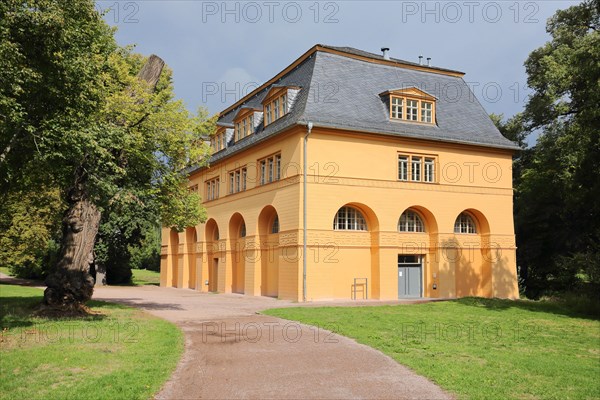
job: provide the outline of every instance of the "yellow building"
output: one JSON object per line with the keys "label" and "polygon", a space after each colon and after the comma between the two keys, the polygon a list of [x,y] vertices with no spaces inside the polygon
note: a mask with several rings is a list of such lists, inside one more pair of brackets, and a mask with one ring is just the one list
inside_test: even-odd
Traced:
{"label": "yellow building", "polygon": [[389,58],[386,48],[382,56],[354,49],[316,45],[270,80],[219,114],[217,130],[211,140],[214,152],[209,166],[189,171],[189,188],[199,191],[208,212],[207,223],[178,232],[165,227],[162,232],[161,285],[205,291],[230,292],[294,300],[341,299],[395,299],[407,297],[443,298],[469,296],[512,298],[518,297],[512,205],[512,153],[518,148],[500,134],[467,85],[461,72]]}

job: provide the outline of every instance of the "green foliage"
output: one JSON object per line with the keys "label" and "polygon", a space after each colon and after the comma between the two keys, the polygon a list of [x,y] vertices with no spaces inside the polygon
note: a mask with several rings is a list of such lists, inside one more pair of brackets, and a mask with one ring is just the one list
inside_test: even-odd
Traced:
{"label": "green foliage", "polygon": [[582,286],[591,285],[600,289],[600,257],[598,252],[600,245],[600,138],[600,2],[587,0],[580,4],[558,12],[548,21],[547,29],[553,40],[531,53],[525,64],[528,75],[528,83],[533,93],[521,118],[527,133],[540,132],[536,146],[523,153],[515,165],[515,211],[518,257],[528,296],[536,297],[556,291],[580,290]]}
{"label": "green foliage", "polygon": [[152,201],[134,197],[117,197],[109,206],[103,214],[95,249],[95,262],[97,267],[103,267],[107,274],[107,284],[129,283],[132,277],[131,270],[134,265],[134,256],[137,250],[137,262],[144,262],[142,250],[152,250],[143,248],[142,244],[147,240],[156,240],[156,227],[160,224],[153,208],[147,205],[152,205]]}
{"label": "green foliage", "polygon": [[598,348],[600,329],[599,314],[592,318],[583,317],[557,303],[491,299],[465,298],[460,300],[424,304],[368,307],[301,307],[266,310],[266,314],[323,328],[353,338],[386,354],[456,395],[460,399],[595,399],[600,393],[600,355]]}
{"label": "green foliage", "polygon": [[160,271],[161,232],[160,225],[153,226],[148,226],[142,234],[143,236],[138,246],[129,245],[129,250],[131,255],[130,266],[133,269],[140,269],[154,271]]}
{"label": "green foliage", "polygon": [[12,273],[19,277],[40,279],[45,277],[49,271],[48,265],[55,261],[59,246],[56,241],[59,236],[60,218],[64,207],[58,190],[44,186],[38,186],[34,188],[26,186],[22,189],[0,194],[0,258],[2,266],[9,267]]}
{"label": "green foliage", "polygon": [[[83,183],[85,194],[103,213],[100,241],[96,249],[100,261],[121,271],[131,260],[131,249],[140,245],[156,223],[181,228],[197,224],[207,218],[197,195],[186,190],[185,169],[191,165],[204,165],[210,150],[203,140],[214,127],[215,119],[203,108],[194,116],[188,112],[181,101],[174,99],[171,70],[165,66],[154,91],[136,76],[147,59],[115,44],[113,29],[102,20],[91,0],[60,2],[52,0],[5,0],[0,5],[0,193],[9,193],[18,212],[3,206],[0,210],[1,227],[11,231],[0,236],[6,250],[22,246],[30,249],[17,252],[10,264],[20,268],[27,263],[40,267],[41,252],[58,223],[52,224],[32,213],[33,226],[23,231],[29,210],[15,201],[24,182],[48,182],[42,191],[57,191],[65,204],[71,187]],[[136,263],[150,262],[140,260],[154,255],[136,255]],[[127,278],[119,272],[117,280]]]}
{"label": "green foliage", "polygon": [[503,136],[512,141],[516,143],[523,149],[526,147],[525,138],[526,140],[527,133],[524,128],[523,123],[523,114],[518,114],[504,121],[504,114],[495,114],[491,113],[490,117]]}

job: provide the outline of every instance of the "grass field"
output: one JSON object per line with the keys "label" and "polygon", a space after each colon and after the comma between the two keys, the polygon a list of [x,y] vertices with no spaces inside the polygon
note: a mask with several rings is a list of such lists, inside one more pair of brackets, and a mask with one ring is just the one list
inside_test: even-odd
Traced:
{"label": "grass field", "polygon": [[562,307],[547,303],[466,298],[455,301],[410,305],[342,308],[338,307],[273,309],[264,312],[267,314],[329,329],[377,349],[435,382],[459,398],[470,399],[600,399],[600,322],[596,319],[572,315]]}
{"label": "grass field", "polygon": [[155,271],[139,269],[132,269],[132,281],[133,285],[154,285],[158,286],[160,283],[160,273]]}
{"label": "grass field", "polygon": [[149,399],[159,390],[172,373],[183,351],[183,339],[181,331],[172,324],[132,308],[109,303],[92,301],[88,304],[92,310],[102,314],[81,319],[49,320],[30,316],[33,310],[41,300],[42,291],[34,288],[0,284],[0,399]]}

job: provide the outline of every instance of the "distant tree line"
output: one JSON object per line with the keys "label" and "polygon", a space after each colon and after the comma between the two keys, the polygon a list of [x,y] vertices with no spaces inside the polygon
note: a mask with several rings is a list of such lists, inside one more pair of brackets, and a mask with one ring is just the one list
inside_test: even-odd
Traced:
{"label": "distant tree line", "polygon": [[[547,30],[552,40],[531,53],[525,63],[531,95],[522,113],[504,121],[502,115],[491,115],[503,135],[519,144],[523,148],[515,157],[513,170],[515,195],[514,202],[518,263],[521,286],[527,296],[532,298],[559,293],[578,291],[597,298],[600,285],[600,5],[598,0],[590,0],[557,12],[547,23]],[[536,144],[528,148],[525,143],[528,135],[538,134]]]}

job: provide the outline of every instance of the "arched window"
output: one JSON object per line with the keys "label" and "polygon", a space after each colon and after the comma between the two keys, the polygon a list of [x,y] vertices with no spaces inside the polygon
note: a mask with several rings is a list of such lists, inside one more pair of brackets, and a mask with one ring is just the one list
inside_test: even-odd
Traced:
{"label": "arched window", "polygon": [[272,234],[279,233],[279,220],[277,215],[276,215],[273,221],[271,228],[271,232]]}
{"label": "arched window", "polygon": [[240,237],[246,237],[246,229],[245,222],[242,221],[240,229],[240,234],[239,232]]}
{"label": "arched window", "polygon": [[457,218],[455,222],[454,228],[454,232],[456,233],[469,234],[473,234],[477,233],[476,225],[473,219],[469,214],[465,213],[461,213]]}
{"label": "arched window", "polygon": [[398,231],[403,232],[425,232],[424,225],[422,220],[420,216],[415,212],[410,210],[406,210],[401,216],[398,223]]}
{"label": "arched window", "polygon": [[355,208],[347,206],[344,206],[338,210],[334,220],[333,226],[334,230],[346,230],[367,231],[367,225],[364,217],[360,211]]}

